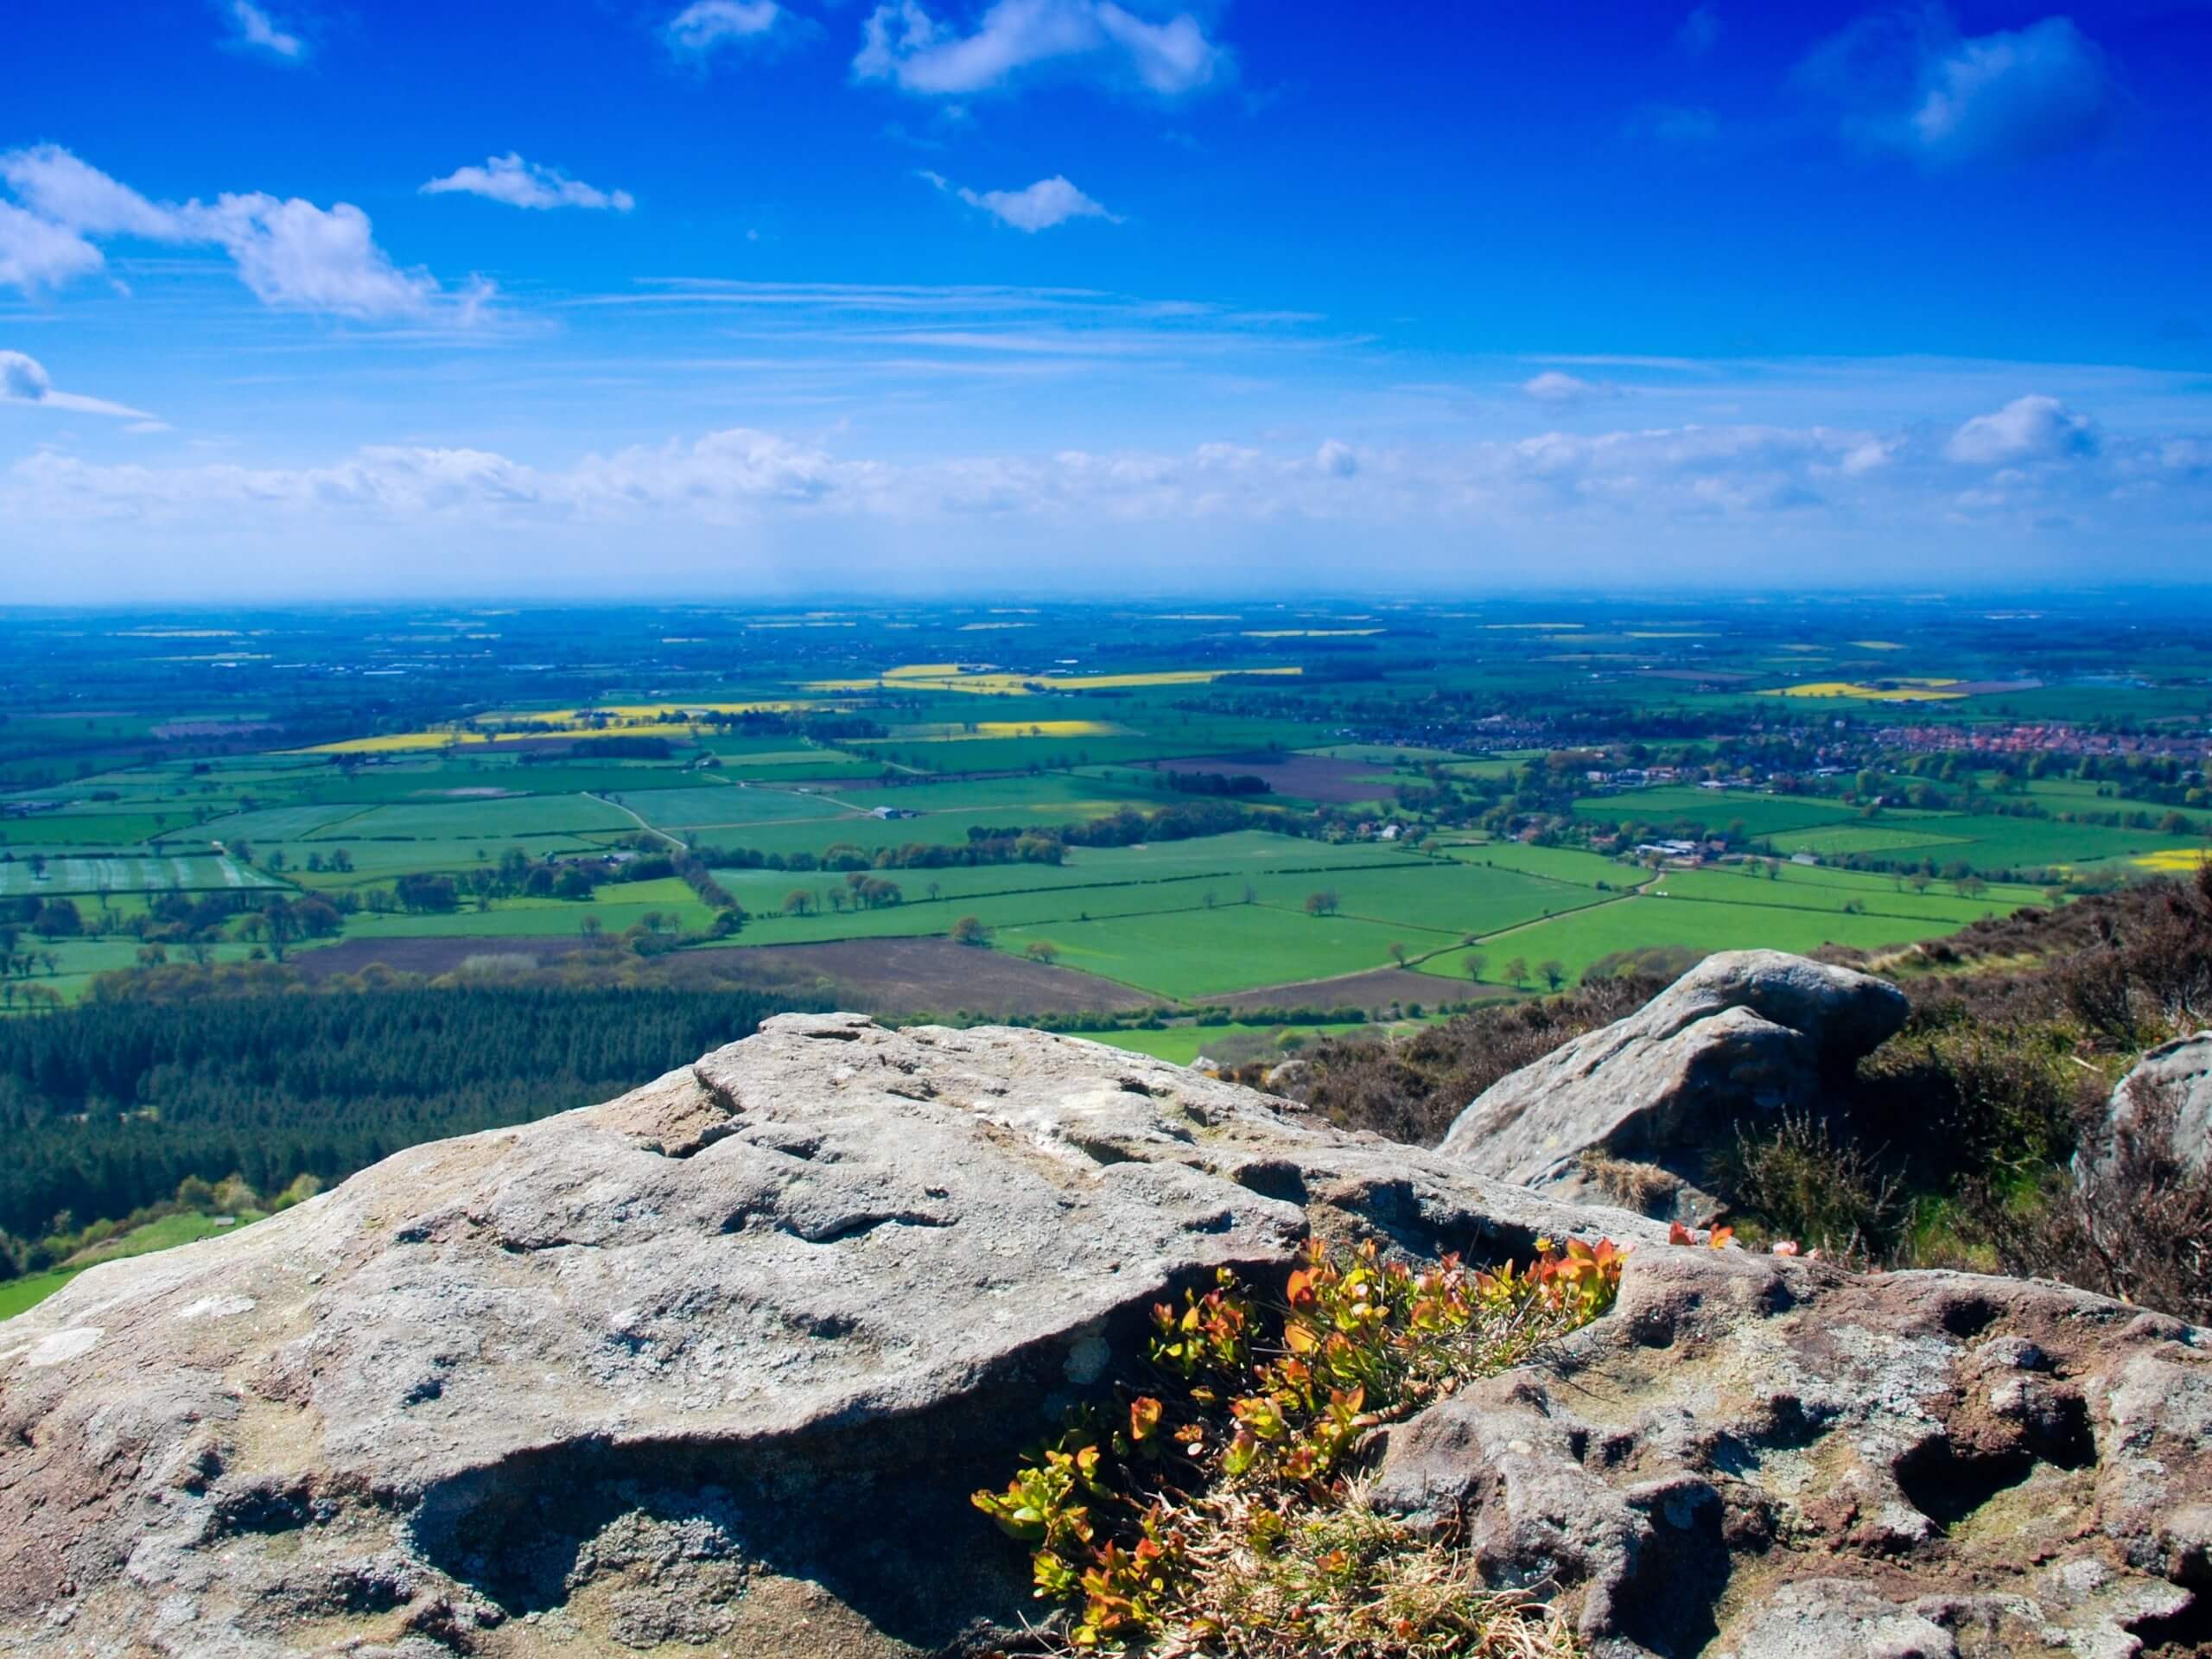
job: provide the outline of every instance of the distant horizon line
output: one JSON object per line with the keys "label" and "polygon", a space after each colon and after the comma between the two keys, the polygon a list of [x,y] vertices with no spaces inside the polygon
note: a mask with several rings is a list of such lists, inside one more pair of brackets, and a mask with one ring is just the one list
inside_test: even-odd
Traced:
{"label": "distant horizon line", "polygon": [[513,613],[543,613],[577,610],[800,612],[811,608],[878,611],[941,607],[1091,607],[1104,601],[1133,609],[1200,602],[1234,605],[1252,613],[1310,606],[1374,605],[1398,608],[1435,603],[1600,604],[1629,600],[1639,604],[1722,605],[1743,608],[1795,601],[1936,606],[1949,603],[2126,601],[2133,598],[2212,592],[2212,576],[2057,584],[1803,585],[1743,592],[1740,583],[1609,584],[1602,588],[1429,587],[1422,588],[1317,588],[1273,590],[1264,598],[1253,598],[1250,587],[1158,589],[1139,594],[1090,589],[952,588],[933,593],[864,593],[836,588],[760,595],[682,594],[523,594],[510,590],[395,590],[387,594],[327,596],[270,592],[213,597],[116,601],[56,599],[0,601],[0,618],[68,614],[118,615],[255,610],[321,613],[389,610],[419,607],[494,607]]}

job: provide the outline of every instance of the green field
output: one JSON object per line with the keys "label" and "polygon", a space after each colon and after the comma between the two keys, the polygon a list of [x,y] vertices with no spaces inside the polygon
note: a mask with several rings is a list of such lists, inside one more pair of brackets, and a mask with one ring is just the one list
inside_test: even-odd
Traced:
{"label": "green field", "polygon": [[254,1216],[240,1217],[225,1226],[215,1218],[194,1212],[165,1217],[122,1234],[83,1253],[83,1258],[73,1265],[46,1273],[0,1282],[0,1321],[29,1310],[67,1284],[86,1268],[97,1263],[172,1248],[230,1231],[260,1217]]}
{"label": "green field", "polygon": [[[1206,613],[1128,604],[1024,607],[1018,628],[992,609],[915,605],[657,614],[499,611],[474,624],[349,614],[286,619],[287,643],[222,676],[161,632],[86,632],[18,618],[39,669],[0,730],[0,797],[37,810],[0,821],[0,902],[17,935],[15,1012],[146,960],[232,962],[251,955],[269,898],[327,898],[353,957],[435,964],[450,953],[398,948],[409,939],[556,940],[625,932],[657,911],[667,929],[705,936],[716,918],[688,886],[620,883],[594,854],[701,849],[748,918],[716,936],[754,945],[941,938],[973,915],[1009,950],[1049,938],[1065,962],[1160,995],[1207,995],[1388,967],[1398,954],[1453,979],[1466,952],[1580,961],[1648,942],[1707,946],[1923,938],[2072,887],[2148,874],[2139,858],[2196,848],[2212,823],[2197,736],[2212,704],[2212,646],[2116,613],[2097,628],[2007,624],[2001,661],[1977,657],[1967,631],[1907,605],[1781,610],[1700,601],[1687,619],[1652,602],[1543,606],[1496,600]],[[1061,862],[905,869],[909,847],[959,849],[981,835],[1050,833],[1128,814],[1160,814],[1157,844],[1066,848]],[[1662,838],[1694,826],[1730,839],[1732,854],[1809,855],[1774,874],[1727,861],[1664,875],[1612,844],[1624,823]],[[1768,696],[1817,679],[1882,677],[2045,685],[1916,705]],[[1881,804],[1915,791],[1948,802],[2030,804],[2047,812],[2183,814],[2188,834]],[[1980,741],[2037,710],[2037,719],[2135,722],[2067,753],[2006,760],[2022,740]],[[452,877],[459,907],[406,913],[395,885],[421,874]],[[76,899],[91,937],[44,938],[30,925],[47,895]],[[535,716],[547,736],[463,747],[455,734]],[[1230,794],[1229,779],[1287,760],[1275,793]],[[571,865],[598,887],[589,900],[538,898]],[[1609,791],[1592,779],[1672,767],[1680,783]],[[848,864],[901,898],[856,909]],[[2036,883],[1961,893],[1956,877],[2015,873]],[[1779,794],[1742,780],[1808,776],[1823,794]],[[727,727],[658,713],[721,704]],[[1212,774],[1169,788],[1165,769]]]}
{"label": "green field", "polygon": [[564,833],[634,830],[638,824],[631,814],[602,800],[580,794],[487,798],[442,804],[378,806],[307,838],[316,841],[352,842],[380,840],[477,840],[495,842]]}
{"label": "green field", "polygon": [[[1626,897],[1486,938],[1479,947],[1487,962],[1485,980],[1498,982],[1508,959],[1523,957],[1533,969],[1549,959],[1562,963],[1570,980],[1578,979],[1592,963],[1618,952],[1657,946],[1679,946],[1697,953],[1757,947],[1803,953],[1830,942],[1871,949],[1952,931],[1951,925],[1872,915],[1846,915],[1832,911],[1710,902],[1656,895]],[[1451,951],[1420,965],[1422,972],[1465,979],[1464,952]]]}
{"label": "green field", "polygon": [[1789,831],[1766,837],[1766,844],[1782,855],[1805,852],[1822,856],[1941,849],[1967,844],[1962,837],[1917,829],[1894,828],[1873,823],[1840,823],[1817,828]]}
{"label": "green field", "polygon": [[1046,938],[1060,948],[1060,965],[1096,974],[1169,998],[1201,999],[1273,984],[1354,974],[1389,963],[1389,945],[1404,938],[1405,927],[1346,917],[1317,918],[1264,906],[1230,905],[1214,909],[1166,912],[1004,929],[997,935],[996,948],[1019,953],[1035,939]]}
{"label": "green field", "polygon": [[828,793],[801,794],[785,789],[747,785],[727,785],[658,790],[635,799],[622,801],[655,827],[675,831],[715,829],[789,819],[823,819],[847,816],[851,809]]}
{"label": "green field", "polygon": [[180,855],[165,856],[132,855],[92,858],[48,856],[42,877],[35,873],[27,859],[0,861],[0,896],[79,897],[105,891],[116,893],[272,888],[281,885],[276,879],[226,857]]}
{"label": "green field", "polygon": [[1742,790],[1720,791],[1676,787],[1654,787],[1578,799],[1573,805],[1576,817],[1598,823],[1640,823],[1663,829],[1677,822],[1696,823],[1717,830],[1740,823],[1750,835],[1764,836],[1834,822],[1854,816],[1853,810],[1834,802],[1808,798],[1774,797]]}

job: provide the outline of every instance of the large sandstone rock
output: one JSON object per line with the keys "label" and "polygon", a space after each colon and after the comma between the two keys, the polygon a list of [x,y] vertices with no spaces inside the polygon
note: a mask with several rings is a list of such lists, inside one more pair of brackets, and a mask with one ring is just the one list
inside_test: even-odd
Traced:
{"label": "large sandstone rock", "polygon": [[887,1031],[856,1015],[778,1018],[755,1036],[607,1105],[404,1152],[301,1207],[215,1242],[98,1268],[0,1332],[0,1653],[270,1656],[361,1642],[360,1652],[595,1655],[700,1643],[739,1656],[871,1656],[943,1651],[1033,1613],[1024,1558],[967,1505],[1135,1335],[1150,1303],[1217,1266],[1286,1268],[1309,1228],[1377,1232],[1411,1249],[1527,1253],[1536,1234],[1595,1225],[1623,1236],[1638,1224],[1487,1185],[1434,1155],[1321,1128],[1261,1095],[1097,1045],[1028,1032]]}
{"label": "large sandstone rock", "polygon": [[1697,1218],[1705,1201],[1696,1189],[1708,1153],[1728,1143],[1738,1121],[1815,1103],[1827,1085],[1901,1027],[1907,1001],[1896,987],[1860,974],[1773,950],[1713,954],[1634,1014],[1584,1036],[1494,1084],[1459,1116],[1440,1150],[1484,1176],[1577,1197],[1592,1191],[1594,1157],[1643,1166],[1676,1178],[1656,1186],[1660,1211],[1675,1202],[1686,1219]]}
{"label": "large sandstone rock", "polygon": [[2088,1135],[2076,1160],[2076,1173],[2094,1178],[2106,1172],[2122,1154],[2122,1142],[2142,1128],[2145,1109],[2156,1102],[2162,1111],[2171,1109],[2171,1153],[2181,1170],[2191,1175],[2201,1174],[2212,1162],[2212,1031],[2160,1045],[2146,1052],[2113,1091],[2101,1131]]}
{"label": "large sandstone rock", "polygon": [[1374,1236],[1408,1251],[1525,1255],[1536,1232],[1601,1231],[1634,1244],[1618,1310],[1548,1354],[1389,1431],[1377,1495],[1423,1523],[1457,1526],[1499,1581],[1548,1585],[1601,1659],[1649,1655],[2112,1654],[2192,1629],[2191,1592],[2212,1581],[2212,1335],[2074,1291],[1947,1274],[1859,1279],[1827,1266],[1669,1246],[1654,1224],[1490,1181],[1437,1154],[1327,1130],[1279,1101],[1089,1043],[1020,1031],[888,1031],[841,1015],[795,1016],[608,1105],[404,1153],[301,1208],[216,1242],[97,1268],[0,1332],[0,1654],[87,1656],[734,1655],[821,1659],[988,1652],[1032,1613],[1024,1558],[964,1502],[1135,1343],[1147,1304],[1223,1262],[1264,1277],[1312,1230]]}

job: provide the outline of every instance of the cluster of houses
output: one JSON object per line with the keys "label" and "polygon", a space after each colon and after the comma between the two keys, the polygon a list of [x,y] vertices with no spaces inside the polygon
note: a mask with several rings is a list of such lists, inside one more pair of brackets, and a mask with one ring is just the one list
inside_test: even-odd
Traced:
{"label": "cluster of houses", "polygon": [[1906,749],[1939,753],[1957,751],[2009,754],[2039,753],[2075,755],[2152,755],[2201,761],[2212,756],[2212,744],[2203,735],[2086,733],[2065,722],[2022,722],[2005,726],[1917,725],[1896,728],[1891,741]]}

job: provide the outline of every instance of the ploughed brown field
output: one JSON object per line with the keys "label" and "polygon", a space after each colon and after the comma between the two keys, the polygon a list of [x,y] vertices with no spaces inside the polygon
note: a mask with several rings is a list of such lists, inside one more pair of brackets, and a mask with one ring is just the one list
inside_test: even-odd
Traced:
{"label": "ploughed brown field", "polygon": [[373,964],[397,971],[434,976],[458,971],[468,957],[532,958],[540,968],[574,953],[579,947],[569,941],[480,937],[354,938],[294,952],[289,963],[302,977],[314,982],[358,972]]}
{"label": "ploughed brown field", "polygon": [[1256,752],[1182,758],[1150,763],[1153,770],[1257,776],[1266,779],[1276,794],[1318,803],[1339,804],[1364,801],[1394,801],[1396,782],[1382,766],[1325,756],[1281,755]]}
{"label": "ploughed brown field", "polygon": [[1159,1001],[1117,982],[1071,969],[1034,963],[1006,953],[957,944],[942,938],[855,940],[790,945],[720,948],[688,953],[696,957],[742,961],[779,982],[789,982],[810,974],[828,982],[841,1006],[861,1012],[969,1012],[1001,1019],[1049,1013],[1106,1012],[1151,1006]]}

